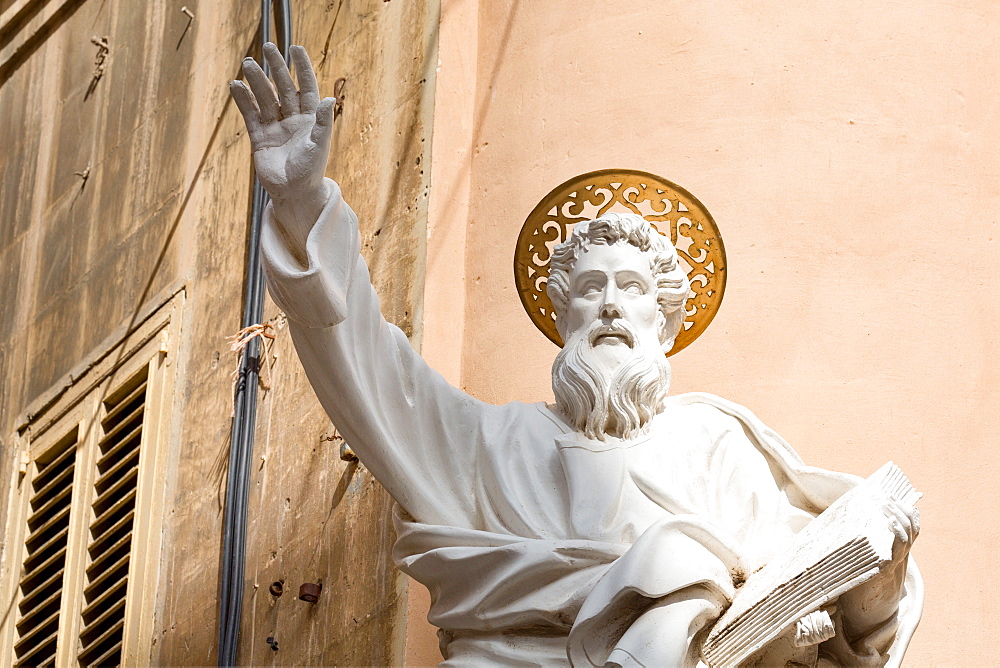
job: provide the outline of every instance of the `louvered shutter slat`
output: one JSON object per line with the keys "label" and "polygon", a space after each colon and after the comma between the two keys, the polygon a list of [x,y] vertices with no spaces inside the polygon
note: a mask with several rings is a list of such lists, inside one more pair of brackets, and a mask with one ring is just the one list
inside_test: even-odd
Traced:
{"label": "louvered shutter slat", "polygon": [[57,494],[40,508],[33,513],[28,523],[30,531],[34,534],[40,524],[49,522],[51,517],[57,515],[64,506],[68,506],[70,500],[69,498],[72,492],[72,486],[68,486]]}
{"label": "louvered shutter slat", "polygon": [[93,525],[93,535],[97,536],[102,535],[108,531],[105,527],[110,527],[114,524],[119,523],[123,512],[134,507],[134,503],[136,494],[136,490],[133,488],[124,496],[111,506],[104,510],[99,517],[94,520]]}
{"label": "louvered shutter slat", "polygon": [[108,582],[119,578],[123,579],[127,577],[127,568],[129,560],[129,554],[126,552],[115,562],[107,568],[102,568],[107,561],[106,559],[98,566],[102,566],[96,572],[101,573],[91,580],[84,592],[88,601],[93,600],[94,596],[99,596],[98,591],[103,591],[105,586],[113,586]]}
{"label": "louvered shutter slat", "polygon": [[42,621],[36,625],[28,632],[21,636],[15,646],[15,651],[21,656],[32,649],[39,644],[44,644],[49,636],[56,634],[58,627],[59,610],[57,609]]}
{"label": "louvered shutter slat", "polygon": [[51,537],[61,531],[60,527],[68,523],[68,519],[70,512],[70,507],[68,506],[35,531],[26,542],[27,554],[32,555],[39,549],[41,545],[50,541]]}
{"label": "louvered shutter slat", "polygon": [[[46,544],[42,546],[28,558],[24,560],[24,570],[36,575],[30,581],[36,583],[38,575],[43,575],[47,576],[44,571],[36,570],[42,565],[50,565],[49,562],[53,557],[57,557],[65,555],[66,547],[66,538],[69,534],[69,526],[53,536]],[[34,590],[34,587],[28,586],[28,580],[25,578],[25,587]]]}
{"label": "louvered shutter slat", "polygon": [[[87,665],[101,665],[97,659],[103,659],[107,663],[107,652],[106,648],[120,642],[125,620],[121,619],[106,629],[97,628],[85,630],[80,639],[87,637],[90,642],[85,642],[84,648],[80,653],[80,660]],[[86,636],[94,630],[104,631],[98,635]],[[120,663],[119,660],[112,663]]]}
{"label": "louvered shutter slat", "polygon": [[[125,397],[119,400],[115,403],[114,407],[109,409],[102,421],[105,425],[114,421],[120,413],[131,405],[135,399],[144,394],[147,385],[146,381],[143,381]],[[144,405],[145,401],[142,401],[140,406]]]}
{"label": "louvered shutter slat", "polygon": [[124,597],[119,597],[119,600],[112,605],[100,615],[87,624],[93,628],[99,628],[106,625],[109,620],[118,619],[122,617],[122,613],[124,609],[125,603]]}
{"label": "louvered shutter slat", "polygon": [[51,493],[62,484],[71,484],[74,467],[66,467],[42,488],[37,490],[31,499],[30,504],[32,508],[39,507]]}
{"label": "louvered shutter slat", "polygon": [[92,505],[93,519],[90,525],[88,552],[91,561],[86,569],[87,581],[84,591],[83,627],[79,636],[82,649],[78,656],[80,663],[87,665],[113,665],[120,664],[128,589],[128,573],[137,496],[139,451],[142,435],[146,396],[146,384],[144,380],[124,396],[105,404],[106,416],[100,423],[104,433],[99,442],[97,465],[98,477],[94,485],[95,498]]}
{"label": "louvered shutter slat", "polygon": [[44,638],[37,639],[37,644],[30,649],[26,649],[25,653],[21,655],[15,665],[19,668],[22,666],[43,666],[54,665],[54,661],[57,647],[57,640],[56,636],[58,627],[56,626],[50,635]]}
{"label": "louvered shutter slat", "polygon": [[122,647],[122,641],[120,638],[117,642],[110,646],[106,652],[92,661],[92,665],[98,666],[107,665],[111,662],[108,660],[113,657],[120,656]]}
{"label": "louvered shutter slat", "polygon": [[86,569],[89,577],[99,577],[99,575],[104,569],[105,564],[113,561],[117,561],[123,556],[127,558],[132,534],[129,532],[110,548],[98,557],[93,559],[90,566]]}
{"label": "louvered shutter slat", "polygon": [[[136,419],[141,417],[144,409],[144,405],[140,405],[128,415],[125,419],[118,423],[103,436],[100,443],[103,446],[110,444],[118,445],[124,442],[128,442],[128,438],[121,438],[123,433],[130,435],[133,433]],[[112,451],[102,447],[103,456],[104,458]]]}
{"label": "louvered shutter slat", "polygon": [[33,609],[39,606],[40,602],[54,590],[58,593],[61,592],[61,582],[65,572],[64,569],[59,569],[46,580],[42,583],[38,585],[28,594],[26,594],[19,604],[19,608],[22,612]]}
{"label": "louvered shutter slat", "polygon": [[23,628],[36,628],[36,624],[40,622],[49,619],[51,615],[58,612],[61,595],[61,591],[55,591],[46,598],[38,603],[31,612],[22,617],[17,626],[19,630]]}
{"label": "louvered shutter slat", "polygon": [[[38,464],[38,471],[32,484],[33,490],[37,491],[40,490],[50,482],[52,478],[64,470],[66,466],[72,466],[73,462],[71,461],[76,452],[76,447],[69,447],[64,451],[60,452],[58,456],[51,461],[43,464]],[[74,439],[72,446],[76,444]]]}
{"label": "louvered shutter slat", "polygon": [[71,507],[78,433],[75,428],[47,453],[48,462],[41,458],[35,461],[35,470],[31,482],[30,513],[27,519],[27,535],[24,542],[24,556],[21,563],[22,573],[19,584],[20,598],[17,607],[19,617],[15,623],[17,637],[14,647],[17,665],[42,665],[48,663],[56,651],[59,614],[63,591],[63,580],[67,549],[69,519]]}
{"label": "louvered shutter slat", "polygon": [[66,548],[64,545],[61,549],[40,565],[31,573],[22,578],[22,590],[29,591],[35,589],[35,584],[43,580],[48,574],[48,570],[52,567],[58,564],[59,568],[55,570],[60,570],[65,560]]}
{"label": "louvered shutter slat", "polygon": [[123,535],[130,540],[131,536],[131,532],[130,528],[134,517],[134,511],[130,511],[127,515],[118,519],[116,523],[100,533],[93,542],[90,549],[92,554],[104,554],[104,549],[110,544],[114,543],[118,537],[122,535],[121,530],[126,527],[130,529]]}
{"label": "louvered shutter slat", "polygon": [[137,465],[139,452],[138,448],[136,448],[128,453],[104,473],[100,477],[95,484],[96,489],[100,492],[118,475],[124,470],[128,468]]}
{"label": "louvered shutter slat", "polygon": [[113,447],[105,452],[98,462],[98,467],[99,471],[107,470],[108,462],[115,459],[124,452],[126,452],[138,446],[142,428],[141,423],[136,425],[120,440],[113,441]]}
{"label": "louvered shutter slat", "polygon": [[95,616],[94,613],[100,609],[111,599],[122,593],[120,590],[127,585],[127,572],[125,577],[115,579],[107,590],[92,601],[82,612],[82,617],[90,623],[90,619]]}
{"label": "louvered shutter slat", "polygon": [[137,470],[132,470],[127,473],[117,482],[110,488],[100,495],[94,503],[95,507],[101,508],[99,514],[108,503],[110,499],[114,498],[116,494],[126,488],[130,488],[134,489],[137,475]]}
{"label": "louvered shutter slat", "polygon": [[49,523],[45,531],[38,531],[32,538],[32,544],[28,546],[28,556],[23,563],[23,569],[29,572],[44,554],[51,553],[53,548],[65,543],[68,535],[68,523],[61,520],[68,520],[69,509],[68,507]]}

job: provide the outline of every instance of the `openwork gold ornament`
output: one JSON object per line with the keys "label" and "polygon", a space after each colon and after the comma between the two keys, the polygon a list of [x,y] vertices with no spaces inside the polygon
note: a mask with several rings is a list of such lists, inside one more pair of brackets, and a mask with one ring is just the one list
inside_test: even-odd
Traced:
{"label": "openwork gold ornament", "polygon": [[594,219],[608,212],[635,213],[649,220],[661,234],[667,235],[676,248],[681,261],[687,266],[692,293],[686,305],[686,317],[682,329],[667,356],[682,350],[704,332],[716,314],[721,303],[726,281],[726,257],[721,235],[711,215],[701,202],[686,190],[667,180],[649,173],[635,170],[600,170],[575,177],[555,188],[529,214],[519,234],[514,255],[515,280],[522,304],[532,321],[546,337],[561,347],[563,343],[555,327],[555,315],[546,291],[551,253],[556,246],[567,238],[577,222]]}

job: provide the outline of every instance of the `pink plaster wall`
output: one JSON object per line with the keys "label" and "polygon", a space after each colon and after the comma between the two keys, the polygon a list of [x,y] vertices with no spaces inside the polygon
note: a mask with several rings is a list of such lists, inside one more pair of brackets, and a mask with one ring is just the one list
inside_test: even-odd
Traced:
{"label": "pink plaster wall", "polygon": [[[638,168],[657,173],[691,190],[711,210],[723,233],[729,258],[729,281],[723,308],[705,336],[673,359],[675,391],[707,390],[746,405],[782,434],[810,464],[866,475],[889,458],[900,464],[921,491],[924,531],[914,550],[928,586],[924,618],[907,655],[906,665],[994,665],[1000,614],[996,594],[1000,378],[997,362],[1000,302],[992,295],[1000,277],[997,216],[1000,208],[1000,165],[994,131],[1000,111],[1000,5],[990,2],[752,2],[445,0],[442,7],[441,60],[435,114],[423,353],[473,396],[492,402],[550,400],[548,371],[556,349],[533,328],[520,306],[511,275],[513,243],[527,213],[549,189],[575,174],[606,167]],[[419,595],[410,612],[410,664],[434,661],[429,627],[422,626]]]}

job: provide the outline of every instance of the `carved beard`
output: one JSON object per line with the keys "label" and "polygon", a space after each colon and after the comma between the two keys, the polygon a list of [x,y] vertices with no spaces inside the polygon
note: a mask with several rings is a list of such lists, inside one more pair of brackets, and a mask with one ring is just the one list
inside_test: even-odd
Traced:
{"label": "carved beard", "polygon": [[633,328],[625,321],[615,321],[612,326],[629,332],[634,343],[628,356],[615,368],[611,368],[597,356],[591,343],[593,331],[603,325],[599,322],[583,333],[575,333],[555,359],[552,369],[552,386],[557,406],[575,427],[589,438],[604,441],[608,436],[628,440],[642,433],[653,418],[662,410],[671,378],[670,366],[661,350],[647,351],[639,341]]}

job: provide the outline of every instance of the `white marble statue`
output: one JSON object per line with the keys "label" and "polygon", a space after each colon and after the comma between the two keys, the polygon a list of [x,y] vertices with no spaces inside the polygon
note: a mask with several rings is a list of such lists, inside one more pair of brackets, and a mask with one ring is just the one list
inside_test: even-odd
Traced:
{"label": "white marble statue", "polygon": [[[429,589],[433,601],[428,619],[438,628],[445,665],[695,666],[706,632],[725,609],[743,578],[764,564],[811,519],[858,482],[858,477],[807,467],[781,438],[741,406],[707,394],[667,395],[671,371],[665,355],[681,325],[688,284],[672,245],[638,215],[612,215],[580,225],[554,255],[548,289],[565,346],[552,365],[554,403],[487,405],[449,385],[414,352],[403,332],[383,319],[360,249],[357,219],[334,182],[324,178],[330,143],[334,99],[321,100],[305,50],[291,47],[298,90],[274,45],[264,48],[275,87],[251,58],[243,63],[247,84],[234,81],[230,88],[247,124],[259,178],[271,196],[261,239],[269,293],[288,316],[296,349],[317,395],[339,431],[398,504],[394,558],[399,568]],[[923,585],[907,554],[918,530],[915,508],[890,502],[884,511],[895,536],[890,567],[828,606],[837,631],[818,645],[762,655],[761,665],[898,665],[921,612]]]}

